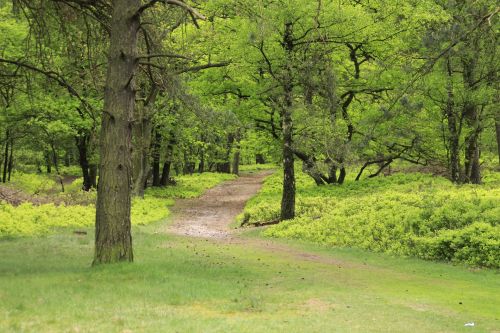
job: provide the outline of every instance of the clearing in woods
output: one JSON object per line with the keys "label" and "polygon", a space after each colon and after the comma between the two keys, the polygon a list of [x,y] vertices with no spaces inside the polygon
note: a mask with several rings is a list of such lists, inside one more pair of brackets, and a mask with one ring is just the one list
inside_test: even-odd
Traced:
{"label": "clearing in woods", "polygon": [[[173,216],[168,223],[162,222],[134,229],[135,263],[88,268],[93,248],[93,235],[75,235],[69,232],[41,238],[27,238],[2,241],[0,248],[0,331],[9,332],[293,332],[498,332],[500,328],[499,311],[500,305],[498,272],[491,270],[470,270],[465,267],[406,258],[398,258],[351,249],[329,249],[293,241],[288,242],[260,238],[257,230],[250,231],[232,230],[229,226],[249,198],[257,192],[268,172],[245,175],[209,190],[201,198],[179,200],[173,208]],[[474,327],[463,326],[473,321]]]}

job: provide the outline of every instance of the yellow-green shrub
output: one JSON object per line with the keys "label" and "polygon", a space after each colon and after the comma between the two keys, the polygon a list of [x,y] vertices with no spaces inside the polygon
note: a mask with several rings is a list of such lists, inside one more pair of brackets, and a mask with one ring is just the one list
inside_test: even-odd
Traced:
{"label": "yellow-green shrub", "polygon": [[[358,247],[375,251],[417,256],[428,259],[447,260],[491,267],[499,267],[499,262],[490,258],[500,258],[500,234],[498,225],[500,220],[500,184],[494,181],[482,186],[455,186],[444,178],[421,174],[400,174],[389,177],[383,177],[357,182],[352,181],[340,186],[336,185],[317,187],[304,173],[298,173],[297,178],[298,189],[296,218],[268,228],[263,234],[274,237],[296,238],[334,246]],[[281,192],[281,176],[277,173],[267,179],[261,192],[248,203],[243,214],[238,217],[240,221],[258,222],[276,219],[279,215]]]}

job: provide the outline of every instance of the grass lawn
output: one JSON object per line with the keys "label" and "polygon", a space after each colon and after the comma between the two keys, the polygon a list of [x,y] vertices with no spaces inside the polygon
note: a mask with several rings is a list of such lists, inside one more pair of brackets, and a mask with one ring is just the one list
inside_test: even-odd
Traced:
{"label": "grass lawn", "polygon": [[[156,233],[161,223],[134,227],[135,263],[90,268],[93,248],[93,235],[90,229],[88,235],[75,235],[68,231],[43,237],[0,240],[0,332],[473,332],[500,332],[500,280],[497,270],[469,270],[464,267],[412,259],[393,258],[384,254],[376,254],[358,250],[334,250],[301,243],[275,243],[285,248],[292,247],[293,251],[277,251],[254,245],[256,235],[249,235],[246,242],[233,244],[191,239]],[[295,254],[305,251],[323,259],[318,262]],[[475,327],[463,327],[469,321],[475,322]]]}

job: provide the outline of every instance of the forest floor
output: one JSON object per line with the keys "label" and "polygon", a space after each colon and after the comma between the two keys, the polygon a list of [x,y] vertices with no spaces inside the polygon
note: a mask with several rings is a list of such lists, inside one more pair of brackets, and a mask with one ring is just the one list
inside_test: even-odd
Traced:
{"label": "forest floor", "polygon": [[[87,235],[73,233],[69,230],[43,237],[7,239],[0,242],[0,332],[500,332],[500,280],[496,270],[481,270],[408,258],[399,258],[353,249],[332,249],[295,241],[269,240],[260,237],[260,230],[232,230],[229,226],[250,196],[257,192],[267,172],[244,176],[209,190],[201,198],[178,200],[169,219],[151,225],[134,227],[135,263],[89,268],[93,249],[93,232],[89,227]],[[464,325],[473,322],[473,327]]]}

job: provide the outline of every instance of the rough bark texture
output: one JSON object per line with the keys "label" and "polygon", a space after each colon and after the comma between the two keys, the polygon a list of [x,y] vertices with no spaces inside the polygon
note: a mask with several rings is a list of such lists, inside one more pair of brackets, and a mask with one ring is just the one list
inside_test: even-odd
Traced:
{"label": "rough bark texture", "polygon": [[111,22],[110,44],[108,56],[108,65],[104,103],[104,111],[102,115],[100,150],[100,173],[96,212],[95,255],[93,265],[123,261],[133,261],[130,213],[131,203],[131,124],[135,101],[135,85],[134,78],[137,67],[137,34],[140,24],[140,19],[137,11],[141,4],[141,0],[114,0],[113,5],[113,12]]}
{"label": "rough bark texture", "polygon": [[285,26],[284,42],[284,46],[287,53],[287,66],[285,70],[285,74],[283,79],[284,97],[284,104],[281,112],[281,116],[283,140],[283,165],[284,171],[283,190],[281,204],[281,220],[293,219],[295,215],[295,196],[296,192],[295,183],[293,142],[293,121],[292,117],[293,99],[293,83],[291,63],[291,58],[293,50],[293,24],[288,22]]}

